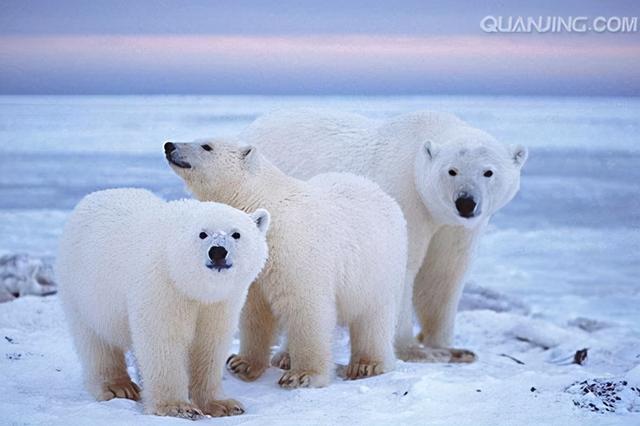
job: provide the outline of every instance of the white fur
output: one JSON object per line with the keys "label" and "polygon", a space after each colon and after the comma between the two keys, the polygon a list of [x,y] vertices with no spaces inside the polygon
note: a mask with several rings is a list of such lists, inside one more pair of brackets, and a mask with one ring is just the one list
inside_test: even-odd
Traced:
{"label": "white fur", "polygon": [[[249,286],[263,267],[267,257],[266,233],[270,215],[264,210],[257,210],[252,216],[225,205],[188,200],[165,202],[148,191],[139,189],[115,189],[91,193],[80,202],[68,220],[61,238],[56,268],[61,297],[83,369],[88,390],[100,401],[118,396],[137,399],[137,387],[131,383],[124,361],[124,352],[131,347],[137,359],[144,384],[143,399],[146,412],[196,418],[202,412],[213,415],[235,414],[242,408],[232,400],[221,401],[221,375],[231,338]],[[209,249],[214,235],[229,235],[237,231],[242,235],[238,240],[228,237],[223,241],[230,250],[226,261],[234,264],[227,270],[210,269]],[[202,240],[200,232],[205,232],[208,236]]]}
{"label": "white fur", "polygon": [[[244,142],[256,145],[284,172],[303,179],[328,171],[355,173],[370,178],[399,202],[407,221],[409,241],[409,259],[406,277],[409,296],[405,297],[404,316],[401,320],[399,355],[405,359],[417,358],[432,359],[414,348],[410,302],[410,290],[414,288],[413,301],[421,325],[424,344],[434,348],[449,348],[452,342],[455,313],[463,285],[463,280],[477,241],[492,214],[511,200],[519,188],[520,170],[527,157],[527,150],[520,146],[504,146],[486,133],[471,126],[452,115],[432,112],[420,112],[402,115],[387,121],[375,121],[360,115],[309,110],[276,112],[259,118],[239,136]],[[455,196],[462,190],[472,192],[479,202],[477,217],[466,219],[457,214]],[[484,178],[483,173],[490,169],[494,172],[492,178]],[[447,173],[453,167],[459,173],[454,178]]]}
{"label": "white fur", "polygon": [[229,368],[245,380],[253,380],[262,374],[269,362],[270,349],[280,325],[286,334],[290,356],[290,371],[284,373],[280,381],[282,387],[323,386],[330,382],[332,334],[337,322],[350,328],[352,357],[346,373],[348,378],[359,378],[392,370],[395,365],[393,341],[404,280],[407,248],[405,222],[399,206],[374,183],[356,175],[328,173],[303,181],[285,175],[252,147],[243,147],[227,141],[212,141],[205,144],[175,144],[176,149],[167,155],[173,168],[186,182],[197,199],[221,201],[247,211],[260,204],[272,212],[272,226],[268,238],[270,257],[264,271],[250,290],[241,320],[241,353],[228,362]]}

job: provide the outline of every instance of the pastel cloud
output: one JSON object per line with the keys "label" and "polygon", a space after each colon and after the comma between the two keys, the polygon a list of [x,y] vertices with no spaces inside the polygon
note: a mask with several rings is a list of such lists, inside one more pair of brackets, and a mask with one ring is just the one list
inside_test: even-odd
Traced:
{"label": "pastel cloud", "polygon": [[636,43],[621,43],[610,37],[584,39],[570,36],[551,39],[542,35],[482,35],[473,36],[390,36],[368,35],[278,36],[173,35],[91,35],[9,36],[0,37],[0,92],[67,93],[391,93],[470,93],[603,94],[640,95],[640,45]]}

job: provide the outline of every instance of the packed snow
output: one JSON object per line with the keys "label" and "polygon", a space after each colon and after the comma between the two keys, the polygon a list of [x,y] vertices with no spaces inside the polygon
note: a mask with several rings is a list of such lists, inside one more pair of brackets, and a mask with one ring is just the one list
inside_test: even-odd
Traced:
{"label": "packed snow", "polygon": [[[109,187],[141,186],[169,199],[187,196],[178,178],[166,168],[162,155],[162,143],[235,133],[260,114],[279,107],[316,106],[360,112],[375,118],[421,109],[450,111],[508,143],[521,143],[530,147],[530,156],[524,170],[520,195],[496,216],[481,243],[457,317],[456,346],[475,350],[480,360],[470,365],[398,363],[397,371],[361,381],[344,381],[338,376],[328,388],[285,391],[276,385],[280,372],[272,368],[256,383],[245,383],[225,374],[225,393],[243,402],[248,412],[238,417],[203,420],[215,424],[577,424],[640,424],[640,167],[640,152],[637,136],[640,132],[640,99],[603,99],[419,97],[346,98],[331,97],[0,97],[0,293],[7,302],[0,304],[0,393],[0,422],[8,424],[186,424],[181,420],[143,415],[140,404],[126,400],[95,402],[82,386],[81,371],[52,282],[50,266],[56,251],[56,242],[70,209],[88,192]],[[337,330],[334,351],[337,364],[345,364],[348,358],[348,340],[344,330]],[[136,377],[134,357],[130,357],[132,374]]]}

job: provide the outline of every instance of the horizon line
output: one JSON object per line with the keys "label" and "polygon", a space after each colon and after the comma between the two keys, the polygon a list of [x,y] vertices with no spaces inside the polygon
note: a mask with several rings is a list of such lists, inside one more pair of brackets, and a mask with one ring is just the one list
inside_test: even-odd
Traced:
{"label": "horizon line", "polygon": [[640,94],[579,94],[527,93],[459,93],[447,92],[415,93],[340,93],[336,92],[324,93],[286,93],[282,92],[264,93],[223,93],[205,92],[181,93],[175,92],[171,93],[149,92],[115,92],[111,93],[103,92],[81,93],[22,93],[0,92],[0,97],[124,97],[128,96],[133,97],[266,97],[354,97],[381,97],[465,97],[538,98],[639,98]]}

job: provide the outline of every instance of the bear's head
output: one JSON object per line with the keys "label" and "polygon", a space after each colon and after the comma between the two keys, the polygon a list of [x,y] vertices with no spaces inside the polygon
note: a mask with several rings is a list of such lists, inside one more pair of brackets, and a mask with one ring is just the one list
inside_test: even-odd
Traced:
{"label": "bear's head", "polygon": [[191,200],[182,200],[169,203],[172,212],[167,216],[167,236],[165,254],[169,277],[176,287],[189,298],[206,303],[217,302],[240,296],[255,279],[265,264],[268,254],[266,235],[270,221],[270,215],[266,210],[260,209],[248,214],[224,204]]}
{"label": "bear's head", "polygon": [[526,148],[520,145],[510,146],[503,145],[483,131],[468,126],[468,128],[454,128],[438,135],[437,140],[424,141],[416,158],[416,187],[429,213],[440,223],[450,225],[461,225],[471,228],[487,221],[495,212],[507,204],[519,190],[521,169],[527,158],[528,153]]}
{"label": "bear's head", "polygon": [[233,140],[211,140],[199,142],[183,143],[166,142],[164,146],[165,156],[172,169],[184,180],[188,188],[198,199],[222,201],[230,204],[239,191],[247,185],[247,181],[266,161],[253,146],[240,145]]}

